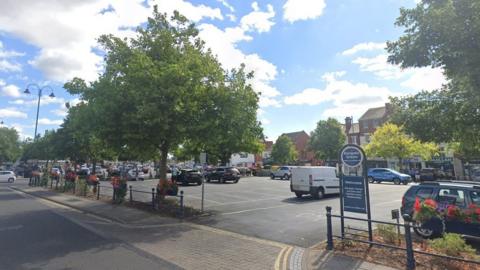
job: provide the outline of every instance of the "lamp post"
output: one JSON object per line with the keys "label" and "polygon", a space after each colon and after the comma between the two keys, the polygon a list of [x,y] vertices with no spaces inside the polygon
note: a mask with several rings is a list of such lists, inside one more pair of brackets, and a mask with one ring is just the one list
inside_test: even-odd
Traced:
{"label": "lamp post", "polygon": [[50,98],[54,98],[55,96],[53,92],[53,87],[52,89],[49,85],[41,87],[38,85],[33,83],[28,85],[27,86],[24,92],[26,94],[30,94],[30,92],[29,88],[34,87],[38,90],[38,101],[37,106],[36,121],[35,125],[34,142],[37,138],[37,134],[38,120],[39,115],[40,101],[42,94],[43,90],[48,88],[51,92],[49,96]]}

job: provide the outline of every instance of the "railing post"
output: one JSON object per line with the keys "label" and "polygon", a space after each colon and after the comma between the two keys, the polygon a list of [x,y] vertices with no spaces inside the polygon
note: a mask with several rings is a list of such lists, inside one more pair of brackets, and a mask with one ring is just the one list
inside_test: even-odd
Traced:
{"label": "railing post", "polygon": [[181,218],[184,218],[184,192],[182,189],[180,192],[180,202],[181,214]]}
{"label": "railing post", "polygon": [[58,190],[59,178],[56,180],[55,190]]}
{"label": "railing post", "polygon": [[53,178],[51,178],[50,183],[50,189],[53,189]]}
{"label": "railing post", "polygon": [[116,197],[115,187],[112,188],[113,192],[112,198],[115,203],[115,198],[116,200],[115,196]]}
{"label": "railing post", "polygon": [[155,208],[155,188],[152,188],[151,191],[152,191],[151,196],[152,194],[152,208]]}
{"label": "railing post", "polygon": [[333,238],[332,227],[331,212],[332,208],[329,206],[326,207],[327,215],[326,213],[327,219],[327,245],[326,249],[329,250],[333,250]]}
{"label": "railing post", "polygon": [[131,204],[133,201],[132,187],[133,186],[129,185],[129,200]]}
{"label": "railing post", "polygon": [[85,198],[87,196],[88,184],[87,179],[85,182],[83,195],[84,195]]}
{"label": "railing post", "polygon": [[416,268],[414,254],[412,242],[410,221],[410,217],[407,213],[403,216],[405,221],[404,223],[405,233],[405,240],[407,256],[407,270],[412,270]]}
{"label": "railing post", "polygon": [[98,200],[99,200],[100,192],[100,182],[97,182],[97,195],[96,193],[97,197],[96,195],[97,199]]}

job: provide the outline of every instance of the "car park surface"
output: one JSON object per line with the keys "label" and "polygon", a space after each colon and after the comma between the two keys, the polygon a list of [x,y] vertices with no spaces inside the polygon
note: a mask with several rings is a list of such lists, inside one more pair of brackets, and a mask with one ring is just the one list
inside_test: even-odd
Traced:
{"label": "car park surface", "polygon": [[[338,195],[330,195],[320,200],[316,200],[307,195],[299,199],[290,190],[290,181],[272,180],[267,177],[242,177],[238,184],[228,183],[219,183],[215,182],[205,183],[205,211],[211,214],[196,219],[195,222],[238,233],[305,247],[308,247],[326,239],[326,206],[331,206],[336,214],[340,212]],[[409,186],[397,185],[390,183],[370,185],[372,218],[382,220],[391,221],[391,209],[400,209],[402,196]],[[200,209],[202,193],[202,186],[180,186],[179,189],[184,191],[186,205]],[[147,180],[143,182],[129,182],[135,189],[148,191],[157,184],[157,180]],[[347,222],[346,225],[365,228],[367,224],[359,222]],[[339,229],[339,221],[334,219],[334,229]],[[366,216],[346,212],[346,215],[364,217]],[[149,194],[144,194],[147,202]]]}

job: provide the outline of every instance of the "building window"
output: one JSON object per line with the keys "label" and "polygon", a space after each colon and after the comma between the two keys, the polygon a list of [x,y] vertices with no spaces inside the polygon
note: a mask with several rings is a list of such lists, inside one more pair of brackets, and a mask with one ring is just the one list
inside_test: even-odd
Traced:
{"label": "building window", "polygon": [[368,143],[370,143],[370,135],[365,135],[365,141]]}
{"label": "building window", "polygon": [[358,144],[357,139],[357,137],[355,136],[351,136],[351,140],[352,144]]}
{"label": "building window", "polygon": [[368,130],[369,128],[368,121],[364,121],[363,124],[363,128],[364,130]]}

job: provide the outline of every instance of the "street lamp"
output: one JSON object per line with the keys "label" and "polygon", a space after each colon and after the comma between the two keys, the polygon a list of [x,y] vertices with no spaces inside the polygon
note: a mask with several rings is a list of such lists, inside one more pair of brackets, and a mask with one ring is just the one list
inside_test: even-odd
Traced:
{"label": "street lamp", "polygon": [[36,84],[33,83],[28,85],[27,86],[24,92],[26,94],[30,94],[30,92],[29,88],[34,87],[38,90],[38,97],[37,110],[35,128],[34,139],[35,141],[37,137],[37,133],[38,119],[39,115],[40,101],[42,94],[42,92],[43,90],[48,88],[51,92],[49,96],[50,98],[54,98],[55,96],[53,92],[53,87],[52,89],[49,85],[41,87]]}

